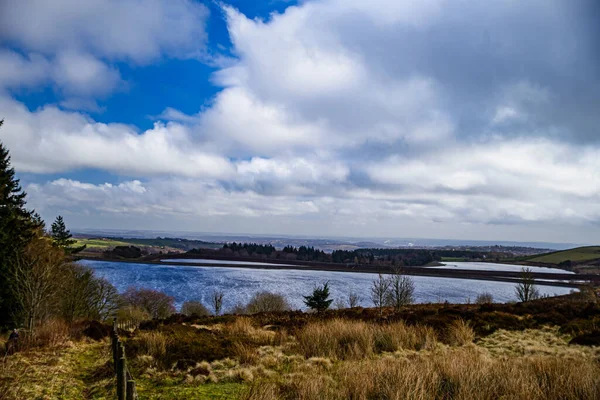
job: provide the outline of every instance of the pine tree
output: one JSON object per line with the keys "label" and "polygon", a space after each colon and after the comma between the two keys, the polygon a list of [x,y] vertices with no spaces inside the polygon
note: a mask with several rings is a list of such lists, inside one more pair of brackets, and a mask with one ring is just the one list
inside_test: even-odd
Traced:
{"label": "pine tree", "polygon": [[56,219],[51,226],[51,236],[54,246],[62,248],[66,254],[74,254],[79,252],[83,250],[87,246],[71,247],[78,241],[72,239],[72,235],[68,229],[67,229],[62,216],[59,215]]}
{"label": "pine tree", "polygon": [[321,287],[316,287],[313,292],[313,294],[308,296],[304,296],[304,302],[306,306],[318,312],[328,309],[333,301],[333,299],[329,299],[330,294],[328,285],[328,281]]}
{"label": "pine tree", "polygon": [[[43,225],[40,218],[32,211],[26,209],[26,194],[22,189],[18,180],[15,176],[15,172],[11,165],[11,161],[8,149],[0,142],[0,283],[0,326],[9,323],[15,306],[14,298],[11,293],[9,280],[11,266],[16,256],[27,244],[31,239],[41,232]],[[4,121],[0,121],[1,126]]]}

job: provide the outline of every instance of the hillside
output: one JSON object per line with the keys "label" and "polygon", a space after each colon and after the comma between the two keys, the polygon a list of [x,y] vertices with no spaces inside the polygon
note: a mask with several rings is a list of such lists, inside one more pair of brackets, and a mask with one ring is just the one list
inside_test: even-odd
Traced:
{"label": "hillside", "polygon": [[566,250],[549,253],[543,255],[527,258],[527,261],[538,263],[552,264],[557,265],[563,263],[575,263],[573,264],[585,263],[593,261],[600,261],[600,246],[588,246],[586,247],[582,247]]}

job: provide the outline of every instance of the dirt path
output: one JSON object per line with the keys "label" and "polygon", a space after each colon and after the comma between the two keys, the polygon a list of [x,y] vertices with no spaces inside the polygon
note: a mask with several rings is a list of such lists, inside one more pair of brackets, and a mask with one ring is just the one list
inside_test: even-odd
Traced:
{"label": "dirt path", "polygon": [[6,362],[0,365],[0,399],[64,399],[68,400],[91,399],[105,399],[114,398],[112,391],[112,373],[110,367],[107,363],[108,357],[108,345],[104,342],[78,342],[52,349],[34,350],[17,354],[7,358]]}

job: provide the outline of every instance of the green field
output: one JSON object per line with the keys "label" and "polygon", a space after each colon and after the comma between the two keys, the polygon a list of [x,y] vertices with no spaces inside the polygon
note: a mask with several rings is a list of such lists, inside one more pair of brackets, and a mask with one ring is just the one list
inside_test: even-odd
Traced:
{"label": "green field", "polygon": [[222,247],[222,244],[210,243],[197,240],[178,239],[172,238],[148,239],[99,238],[76,238],[77,242],[76,245],[81,246],[86,245],[88,249],[106,249],[113,248],[117,246],[129,246],[133,245],[139,247],[172,248],[188,251],[195,248],[212,248],[217,249]]}
{"label": "green field", "polygon": [[600,246],[591,246],[587,247],[582,247],[550,253],[539,256],[535,256],[532,258],[528,258],[527,261],[556,264],[569,260],[573,262],[580,262],[600,259]]}
{"label": "green field", "polygon": [[130,244],[125,242],[109,239],[96,238],[90,239],[83,239],[76,239],[77,241],[76,246],[81,246],[86,245],[88,249],[98,248],[105,249],[111,248],[117,246],[127,246]]}

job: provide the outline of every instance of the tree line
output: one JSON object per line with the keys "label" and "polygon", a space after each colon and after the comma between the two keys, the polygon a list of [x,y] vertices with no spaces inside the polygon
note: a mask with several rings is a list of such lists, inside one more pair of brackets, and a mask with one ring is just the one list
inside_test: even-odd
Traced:
{"label": "tree line", "polygon": [[486,253],[466,250],[397,249],[368,248],[351,250],[334,250],[331,254],[310,246],[286,246],[279,251],[272,244],[242,243],[225,243],[222,248],[217,250],[203,248],[190,250],[187,254],[198,255],[213,255],[239,257],[267,258],[271,259],[292,260],[346,264],[363,264],[379,266],[391,266],[395,267],[410,266],[422,266],[437,261],[441,261],[443,257],[455,257],[475,260],[485,258]]}

